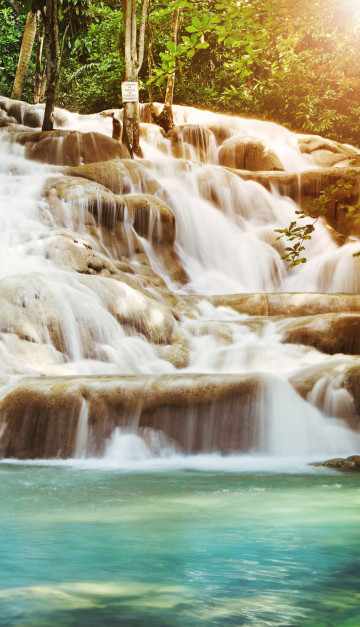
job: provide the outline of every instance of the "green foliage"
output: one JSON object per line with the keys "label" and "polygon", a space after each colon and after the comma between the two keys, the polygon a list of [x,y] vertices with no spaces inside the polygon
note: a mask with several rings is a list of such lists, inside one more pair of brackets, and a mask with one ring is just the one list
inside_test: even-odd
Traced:
{"label": "green foliage", "polygon": [[[360,59],[359,55],[360,29],[353,27],[360,24],[360,12],[352,0],[217,0],[152,0],[150,17],[153,33],[153,73],[151,80],[154,99],[162,100],[167,77],[177,68],[174,102],[276,121],[300,132],[325,135],[330,138],[351,143],[360,143]],[[61,0],[60,23],[64,43],[62,71],[57,104],[84,112],[90,112],[120,105],[120,83],[124,75],[122,14],[120,0]],[[17,16],[4,0],[0,0],[0,42],[1,48],[0,93],[10,95],[20,49],[25,16]],[[176,47],[170,41],[171,16],[175,6],[181,8],[178,43]],[[140,96],[147,100],[145,84],[148,79],[148,71],[145,62],[140,75],[142,89]],[[31,100],[33,71],[31,67],[24,94],[26,99]]]}
{"label": "green foliage", "polygon": [[[26,18],[26,15],[17,15],[9,5],[4,0],[0,0],[0,49],[1,53],[0,64],[0,95],[10,97],[16,72]],[[34,76],[33,72],[35,59],[33,58],[31,62],[30,72],[25,85],[24,94],[30,96]]]}
{"label": "green foliage", "polygon": [[82,9],[84,18],[81,26],[68,37],[67,44],[64,48],[64,55],[58,95],[58,105],[79,111],[94,112],[107,108],[119,107],[121,102],[120,87],[124,71],[124,62],[122,52],[123,29],[121,11],[113,9],[103,3],[94,3]]}
{"label": "green foliage", "polygon": [[[284,252],[285,251],[281,258],[287,262],[289,269],[298,265],[306,262],[306,258],[300,256],[305,249],[304,242],[311,239],[312,234],[315,229],[315,225],[320,216],[312,217],[312,222],[298,225],[296,220],[291,222],[289,226],[284,229],[277,229],[274,231],[281,234],[277,239],[284,237],[290,242],[296,242],[291,246],[285,247]],[[294,213],[298,215],[298,219],[307,219],[312,216],[300,210]]]}
{"label": "green foliage", "polygon": [[[280,235],[277,239],[285,238],[290,242],[296,242],[291,246],[287,246],[282,257],[287,263],[289,269],[299,264],[307,261],[306,257],[301,257],[301,253],[305,250],[304,242],[311,239],[317,220],[323,215],[329,215],[342,210],[348,218],[352,218],[356,223],[360,223],[360,201],[354,202],[354,193],[359,181],[359,172],[355,170],[351,170],[347,174],[346,178],[340,178],[333,184],[323,190],[316,199],[308,202],[309,212],[305,212],[300,210],[295,212],[299,220],[310,219],[313,221],[298,225],[296,220],[291,222],[289,226],[283,229],[275,229]],[[360,253],[355,253],[354,256],[359,256]],[[354,165],[358,165],[355,161]]]}

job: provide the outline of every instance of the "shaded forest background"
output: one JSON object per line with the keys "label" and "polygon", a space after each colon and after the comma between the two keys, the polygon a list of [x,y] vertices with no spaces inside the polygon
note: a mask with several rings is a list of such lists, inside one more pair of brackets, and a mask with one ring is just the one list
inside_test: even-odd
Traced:
{"label": "shaded forest background", "polygon": [[[148,101],[148,83],[150,78],[154,100],[163,102],[167,73],[176,67],[174,102],[239,115],[276,121],[296,131],[322,135],[343,142],[360,145],[360,8],[357,0],[272,0],[176,1],[152,0],[146,32],[146,47],[151,40],[152,75],[144,62],[140,75],[140,100]],[[120,0],[62,0],[60,14],[62,65],[56,105],[72,110],[89,113],[122,106],[120,84],[124,77],[124,31]],[[26,17],[26,11],[19,15],[5,0],[0,0],[0,95],[10,97],[14,80]],[[36,60],[34,47],[22,99],[32,103]],[[176,5],[180,7],[178,46],[173,48],[170,39],[170,28],[173,9]]]}

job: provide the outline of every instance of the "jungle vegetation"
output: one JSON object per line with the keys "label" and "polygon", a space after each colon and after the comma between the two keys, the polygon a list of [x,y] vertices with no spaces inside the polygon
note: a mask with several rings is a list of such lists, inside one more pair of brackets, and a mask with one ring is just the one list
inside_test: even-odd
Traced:
{"label": "jungle vegetation", "polygon": [[[155,101],[164,102],[168,78],[176,72],[173,88],[173,102],[224,112],[276,121],[294,130],[323,136],[356,145],[360,143],[360,12],[357,0],[175,0],[151,0],[148,5],[144,37],[144,62],[139,70],[140,100],[149,101],[149,89]],[[48,6],[57,11],[59,32],[54,55],[62,56],[59,82],[55,99],[57,106],[88,113],[122,106],[120,85],[125,76],[125,39],[124,16],[127,4],[137,11],[137,27],[140,28],[142,2],[134,0],[0,0],[0,95],[11,97],[13,90],[24,28],[31,8],[37,15],[38,34],[41,27],[41,6]],[[36,74],[44,69],[44,54],[36,71],[36,45],[34,45],[21,98],[33,103]],[[172,28],[175,9],[178,13],[176,42]]]}

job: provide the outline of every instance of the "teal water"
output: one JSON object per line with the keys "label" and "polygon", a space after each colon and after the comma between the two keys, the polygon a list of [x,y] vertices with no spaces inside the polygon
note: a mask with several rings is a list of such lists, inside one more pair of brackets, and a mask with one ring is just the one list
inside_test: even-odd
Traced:
{"label": "teal water", "polygon": [[0,465],[0,625],[42,626],[143,625],[158,627],[236,625],[293,627],[360,626],[360,476],[307,468],[291,472],[254,470],[165,467],[139,471],[63,466],[4,464]]}

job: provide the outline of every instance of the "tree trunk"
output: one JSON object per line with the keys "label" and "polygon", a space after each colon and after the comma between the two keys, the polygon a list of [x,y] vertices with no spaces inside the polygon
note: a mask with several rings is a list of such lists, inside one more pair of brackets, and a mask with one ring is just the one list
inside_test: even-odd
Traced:
{"label": "tree trunk", "polygon": [[[174,71],[168,76],[167,83],[164,105],[161,115],[163,119],[163,127],[166,133],[174,126],[173,113],[172,107],[173,101],[173,97],[175,81],[175,66]],[[171,40],[177,47],[177,40],[179,19],[179,15],[180,11],[178,7],[173,10],[171,29]]]}
{"label": "tree trunk", "polygon": [[[125,37],[125,81],[137,82],[143,59],[144,53],[145,27],[146,18],[148,7],[148,0],[143,0],[142,7],[139,35],[137,37],[137,27],[136,14],[137,0],[123,0],[122,4],[123,8],[124,31]],[[134,155],[142,156],[140,145],[140,127],[139,102],[125,102],[124,107],[123,134],[122,139],[129,151],[132,159]]]}
{"label": "tree trunk", "polygon": [[47,64],[46,57],[43,64],[42,76],[41,74],[40,93],[39,100],[40,101],[38,102],[43,103],[45,99],[46,88],[47,84]]}
{"label": "tree trunk", "polygon": [[17,69],[13,89],[11,96],[12,99],[20,100],[28,68],[34,42],[36,31],[36,13],[31,11],[28,14],[25,26],[22,43]]}
{"label": "tree trunk", "polygon": [[55,100],[57,87],[60,73],[61,57],[61,53],[59,33],[58,14],[58,0],[46,0],[45,14],[45,52],[47,64],[47,82],[46,103],[42,131],[53,130]]}
{"label": "tree trunk", "polygon": [[[159,115],[156,114],[153,102],[151,84],[148,85],[150,104],[150,112],[152,121],[162,127],[167,132],[174,126],[173,113],[172,109],[175,80],[175,66],[173,72],[168,77],[165,98],[163,108]],[[179,20],[180,11],[179,8],[175,8],[172,15],[171,34],[171,40],[177,47],[177,40]],[[152,31],[150,23],[148,24],[149,32],[148,65],[149,67],[149,78],[151,78],[153,61],[152,52]]]}
{"label": "tree trunk", "polygon": [[35,79],[34,92],[34,98],[33,100],[34,104],[38,104],[40,102],[41,94],[41,89],[43,77],[43,71],[41,69],[41,63],[45,31],[45,26],[44,21],[41,17],[40,12],[38,12],[37,17],[38,23],[37,38],[36,61]]}

